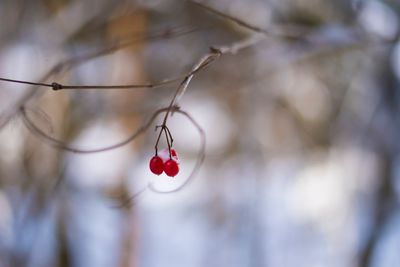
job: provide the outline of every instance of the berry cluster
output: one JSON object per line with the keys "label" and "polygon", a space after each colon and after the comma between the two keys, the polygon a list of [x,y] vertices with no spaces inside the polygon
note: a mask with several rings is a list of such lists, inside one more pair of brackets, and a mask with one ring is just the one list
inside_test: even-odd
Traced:
{"label": "berry cluster", "polygon": [[150,161],[149,165],[150,169],[154,174],[159,175],[165,172],[168,176],[172,177],[176,176],[179,172],[179,163],[176,151],[173,149],[169,150],[171,151],[165,150],[164,150],[158,155],[153,156]]}
{"label": "berry cluster", "polygon": [[[156,126],[161,128],[155,147],[155,156],[152,157],[149,163],[149,167],[152,173],[159,175],[165,172],[168,176],[172,177],[176,176],[179,172],[179,163],[177,154],[175,150],[176,149],[172,149],[173,139],[171,134],[167,126],[165,124],[158,126]],[[158,145],[161,136],[164,131],[168,147],[169,148],[158,153]]]}

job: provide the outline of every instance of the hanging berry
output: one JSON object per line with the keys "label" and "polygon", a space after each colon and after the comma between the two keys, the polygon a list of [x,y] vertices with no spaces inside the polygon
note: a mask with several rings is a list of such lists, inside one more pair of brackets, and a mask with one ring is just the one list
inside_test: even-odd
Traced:
{"label": "hanging berry", "polygon": [[[173,142],[172,135],[165,123],[162,125],[156,127],[161,129],[157,139],[155,146],[155,155],[150,161],[150,170],[155,174],[159,175],[164,171],[168,176],[172,177],[176,176],[179,172],[179,163],[178,156],[176,150],[172,148]],[[158,146],[162,133],[165,133],[166,143],[167,141],[168,148],[158,152]]]}
{"label": "hanging berry", "polygon": [[179,172],[179,166],[177,162],[173,159],[170,159],[166,161],[164,165],[164,171],[168,176],[172,177],[176,176]]}
{"label": "hanging berry", "polygon": [[158,156],[153,156],[150,161],[149,164],[149,165],[151,172],[157,175],[159,175],[163,173],[164,169],[164,163],[162,159]]}

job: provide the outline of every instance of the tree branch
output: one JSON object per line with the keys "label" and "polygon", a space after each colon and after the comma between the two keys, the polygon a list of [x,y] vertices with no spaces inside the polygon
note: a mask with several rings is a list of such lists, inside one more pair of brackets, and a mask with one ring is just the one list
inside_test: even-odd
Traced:
{"label": "tree branch", "polygon": [[217,16],[228,20],[248,30],[265,35],[266,36],[271,36],[287,38],[297,38],[305,35],[311,31],[308,27],[302,27],[295,25],[283,25],[272,27],[268,30],[251,24],[238,18],[228,14],[224,13],[205,4],[199,2],[195,0],[187,0],[191,3]]}

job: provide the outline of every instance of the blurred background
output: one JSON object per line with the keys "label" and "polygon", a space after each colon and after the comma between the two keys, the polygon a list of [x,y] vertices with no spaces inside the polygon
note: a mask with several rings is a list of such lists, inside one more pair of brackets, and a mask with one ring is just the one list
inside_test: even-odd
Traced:
{"label": "blurred background", "polygon": [[[292,38],[274,34],[265,36],[263,40],[233,55],[224,55],[196,75],[179,104],[202,126],[207,138],[205,161],[192,183],[172,194],[158,194],[145,189],[150,180],[158,190],[171,190],[182,184],[195,165],[200,147],[199,133],[185,118],[177,114],[170,118],[168,125],[173,135],[181,163],[181,173],[174,178],[153,175],[148,168],[157,136],[153,127],[124,147],[103,153],[75,154],[52,147],[25,126],[18,110],[23,105],[32,121],[48,134],[73,146],[87,149],[104,147],[124,139],[146,122],[156,110],[167,106],[179,82],[155,88],[123,90],[53,90],[0,81],[0,267],[66,266],[85,267],[140,266],[189,266],[344,267],[360,266],[387,267],[400,266],[400,149],[398,139],[400,133],[399,98],[400,59],[399,30],[400,2],[393,0],[218,0],[201,2],[206,5],[261,29],[290,31]],[[153,83],[187,74],[211,46],[225,46],[241,41],[256,33],[190,2],[174,0],[128,0],[124,1],[90,0],[0,0],[0,77],[42,82],[81,85],[100,85]]]}

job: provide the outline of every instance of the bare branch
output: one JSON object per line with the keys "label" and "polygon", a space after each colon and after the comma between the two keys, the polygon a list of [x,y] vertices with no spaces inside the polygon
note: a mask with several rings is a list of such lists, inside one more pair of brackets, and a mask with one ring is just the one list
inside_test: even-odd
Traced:
{"label": "bare branch", "polygon": [[25,111],[28,113],[32,113],[32,115],[38,117],[38,119],[42,121],[45,125],[47,129],[47,132],[53,133],[54,131],[52,120],[46,112],[45,112],[40,108],[29,108],[25,107]]}
{"label": "bare branch", "polygon": [[189,2],[194,4],[199,7],[212,13],[218,16],[229,20],[235,23],[240,26],[252,31],[259,33],[264,33],[262,34],[270,35],[271,33],[261,28],[250,24],[233,16],[229,15],[202,3],[193,0],[189,0]]}
{"label": "bare branch", "polygon": [[194,0],[189,0],[189,2],[194,4],[199,7],[222,18],[226,19],[244,28],[254,32],[262,34],[267,36],[271,36],[289,38],[295,38],[300,37],[309,32],[311,30],[306,27],[301,27],[297,25],[286,25],[282,26],[282,25],[275,27],[271,28],[268,30],[251,24],[238,18],[228,14],[222,12],[209,6]]}

